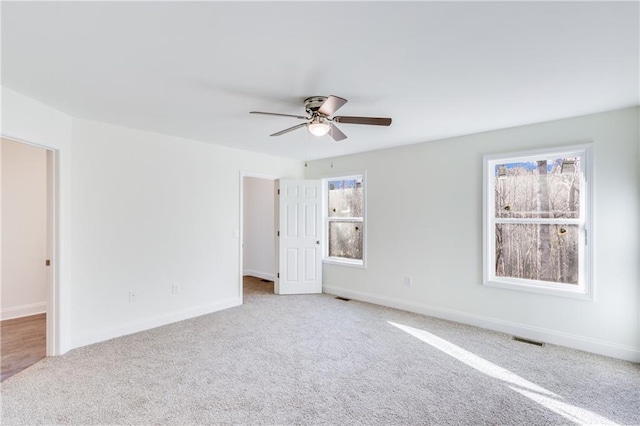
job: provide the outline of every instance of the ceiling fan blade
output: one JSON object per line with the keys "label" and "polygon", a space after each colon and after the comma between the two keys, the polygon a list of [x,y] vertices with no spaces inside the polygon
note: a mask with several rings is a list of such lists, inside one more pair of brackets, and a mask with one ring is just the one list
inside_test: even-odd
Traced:
{"label": "ceiling fan blade", "polygon": [[266,115],[281,116],[290,117],[307,120],[311,118],[310,117],[294,115],[289,114],[275,113],[268,112],[254,111],[250,111],[251,114],[261,114]]}
{"label": "ceiling fan blade", "polygon": [[336,112],[340,108],[347,103],[347,100],[333,95],[331,95],[325,100],[318,110],[319,113],[326,116],[330,116]]}
{"label": "ceiling fan blade", "polygon": [[392,122],[392,118],[370,117],[366,117],[344,116],[338,116],[333,118],[333,122],[334,121],[338,123],[359,124],[372,125],[385,126],[389,126]]}
{"label": "ceiling fan blade", "polygon": [[339,141],[347,138],[347,136],[337,127],[332,123],[330,123],[330,129],[329,134],[335,141]]}
{"label": "ceiling fan blade", "polygon": [[270,135],[271,136],[279,136],[297,129],[302,127],[307,126],[307,123],[304,123],[297,125],[283,130]]}

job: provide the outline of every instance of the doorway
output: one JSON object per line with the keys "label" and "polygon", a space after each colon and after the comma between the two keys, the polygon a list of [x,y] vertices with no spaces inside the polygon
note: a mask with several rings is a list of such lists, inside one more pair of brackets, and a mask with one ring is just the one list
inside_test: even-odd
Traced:
{"label": "doorway", "polygon": [[53,287],[54,191],[54,165],[55,151],[8,138],[2,137],[0,141],[0,171],[1,241],[1,273],[0,310],[1,380],[4,380],[44,358],[51,351],[53,337],[50,332],[53,328],[52,307]]}
{"label": "doorway", "polygon": [[275,181],[279,177],[248,172],[241,172],[240,181],[240,197],[241,203],[240,210],[241,214],[240,221],[240,298],[243,299],[244,277],[254,277],[265,284],[265,286],[272,285],[276,272],[275,257],[276,235],[275,212]]}

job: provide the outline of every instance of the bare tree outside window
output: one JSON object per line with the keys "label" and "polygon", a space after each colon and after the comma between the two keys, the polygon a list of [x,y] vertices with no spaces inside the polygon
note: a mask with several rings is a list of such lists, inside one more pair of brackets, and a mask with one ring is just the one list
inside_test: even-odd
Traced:
{"label": "bare tree outside window", "polygon": [[363,177],[338,178],[327,181],[328,205],[327,215],[328,225],[328,257],[358,260],[363,260],[363,240],[364,222],[363,218],[364,198]]}
{"label": "bare tree outside window", "polygon": [[495,253],[495,276],[500,277],[508,277],[576,285],[579,281],[579,226],[575,219],[580,219],[580,180],[581,166],[580,157],[560,158],[508,163],[495,165],[494,171]]}

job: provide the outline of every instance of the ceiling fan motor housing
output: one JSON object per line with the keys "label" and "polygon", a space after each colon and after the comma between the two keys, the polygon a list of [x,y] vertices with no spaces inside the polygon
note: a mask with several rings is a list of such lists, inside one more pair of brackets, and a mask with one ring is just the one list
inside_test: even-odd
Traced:
{"label": "ceiling fan motor housing", "polygon": [[314,96],[307,98],[304,102],[306,111],[310,114],[314,115],[318,114],[319,109],[328,98],[324,96]]}

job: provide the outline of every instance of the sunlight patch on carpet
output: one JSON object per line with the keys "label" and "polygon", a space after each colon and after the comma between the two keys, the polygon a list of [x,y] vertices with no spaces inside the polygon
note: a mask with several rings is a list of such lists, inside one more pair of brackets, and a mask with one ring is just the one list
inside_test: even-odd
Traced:
{"label": "sunlight patch on carpet", "polygon": [[521,377],[514,373],[490,362],[443,339],[423,330],[387,321],[391,325],[415,337],[454,358],[491,377],[507,383],[509,388],[571,421],[581,424],[601,424],[614,425],[617,423],[590,411],[562,401],[562,397]]}

